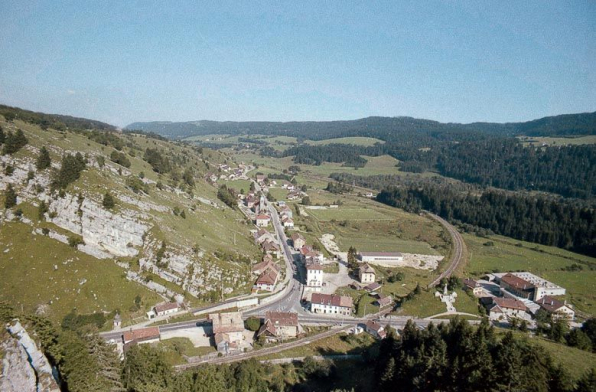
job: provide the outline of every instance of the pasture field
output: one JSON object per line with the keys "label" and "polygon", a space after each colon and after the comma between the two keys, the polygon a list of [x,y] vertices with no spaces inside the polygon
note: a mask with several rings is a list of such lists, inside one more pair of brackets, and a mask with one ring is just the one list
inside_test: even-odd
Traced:
{"label": "pasture field", "polygon": [[316,141],[310,140],[306,140],[304,144],[315,145],[343,144],[353,145],[364,146],[372,146],[378,143],[382,144],[386,143],[384,141],[376,138],[368,137],[344,137],[342,138],[337,138],[321,140]]}
{"label": "pasture field", "polygon": [[[567,289],[567,299],[581,311],[596,315],[596,270],[589,270],[596,267],[596,259],[557,248],[520,241],[500,236],[492,236],[485,238],[464,234],[464,239],[467,245],[470,258],[466,268],[466,273],[473,276],[478,277],[490,272],[523,271],[528,271],[545,278]],[[569,270],[574,265],[577,270]]]}
{"label": "pasture field", "polygon": [[308,214],[313,216],[316,219],[320,221],[327,221],[336,220],[340,221],[347,220],[392,220],[393,218],[373,209],[365,208],[350,208],[342,206],[337,208],[317,209],[307,209]]}
{"label": "pasture field", "polygon": [[525,146],[529,145],[540,146],[544,145],[549,146],[558,146],[577,145],[592,144],[596,144],[596,135],[587,135],[589,136],[565,137],[528,137],[526,136],[518,137]]}
{"label": "pasture field", "polygon": [[245,195],[246,194],[250,191],[251,181],[249,180],[230,180],[226,181],[218,181],[218,187],[219,185],[224,184],[229,188],[235,189],[237,192],[241,192],[241,190],[244,190]]}

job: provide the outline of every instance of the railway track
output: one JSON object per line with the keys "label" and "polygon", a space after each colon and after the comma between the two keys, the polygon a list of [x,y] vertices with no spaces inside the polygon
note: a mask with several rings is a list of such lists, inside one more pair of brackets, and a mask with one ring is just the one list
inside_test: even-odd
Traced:
{"label": "railway track", "polygon": [[455,227],[439,216],[426,211],[426,214],[443,225],[450,235],[453,243],[453,253],[451,257],[450,264],[446,270],[442,272],[439,276],[428,285],[429,288],[436,286],[442,279],[450,277],[453,273],[465,260],[466,247],[463,238]]}

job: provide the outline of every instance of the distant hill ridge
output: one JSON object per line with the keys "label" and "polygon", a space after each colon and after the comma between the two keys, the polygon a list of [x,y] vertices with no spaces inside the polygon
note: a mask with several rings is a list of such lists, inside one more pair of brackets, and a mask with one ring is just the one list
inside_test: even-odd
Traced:
{"label": "distant hill ridge", "polygon": [[166,137],[178,139],[194,136],[210,134],[249,134],[284,135],[315,140],[353,136],[369,136],[387,140],[402,132],[422,131],[429,132],[451,132],[474,131],[503,136],[553,136],[592,135],[596,134],[596,112],[552,116],[525,122],[509,123],[497,123],[479,122],[467,124],[451,123],[442,123],[437,121],[407,117],[369,117],[355,120],[335,121],[314,121],[270,122],[263,121],[241,122],[226,121],[222,122],[205,120],[184,122],[159,121],[155,122],[134,122],[124,129],[154,132]]}

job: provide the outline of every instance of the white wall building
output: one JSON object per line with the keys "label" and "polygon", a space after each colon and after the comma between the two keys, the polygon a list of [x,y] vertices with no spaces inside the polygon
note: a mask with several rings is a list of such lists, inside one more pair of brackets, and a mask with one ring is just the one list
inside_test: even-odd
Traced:
{"label": "white wall building", "polygon": [[306,268],[307,272],[307,287],[312,288],[318,288],[322,287],[323,283],[323,266],[317,263],[307,264]]}
{"label": "white wall building", "polygon": [[403,262],[403,255],[399,252],[359,252],[359,260],[364,263],[366,263],[390,267],[394,266],[399,265]]}
{"label": "white wall building", "polygon": [[352,298],[348,296],[341,296],[333,294],[329,294],[313,293],[311,300],[311,311],[314,313],[330,314],[345,315],[352,315],[353,302]]}

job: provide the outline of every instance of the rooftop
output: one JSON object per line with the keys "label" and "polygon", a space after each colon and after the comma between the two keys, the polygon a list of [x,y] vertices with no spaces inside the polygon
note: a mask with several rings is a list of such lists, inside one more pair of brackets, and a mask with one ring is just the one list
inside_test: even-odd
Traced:
{"label": "rooftop", "polygon": [[540,306],[541,307],[549,312],[555,312],[559,309],[565,306],[567,306],[566,302],[562,301],[559,300],[553,297],[547,296],[544,297],[540,299],[541,300],[536,301]]}
{"label": "rooftop", "polygon": [[324,305],[328,305],[342,307],[349,307],[349,308],[353,307],[353,301],[352,297],[346,296],[341,296],[332,294],[312,293],[311,303],[315,304]]}
{"label": "rooftop", "polygon": [[501,277],[501,282],[508,284],[510,286],[515,288],[519,290],[530,290],[534,288],[535,286],[531,283],[515,275],[509,273]]}
{"label": "rooftop", "polygon": [[218,334],[216,333],[244,332],[244,324],[241,313],[237,312],[231,312],[227,313],[209,314],[208,319],[212,321],[213,327],[213,333]]}
{"label": "rooftop", "polygon": [[172,302],[168,303],[163,303],[155,306],[155,311],[159,313],[159,312],[163,312],[168,310],[177,309],[179,308],[179,304],[175,302]]}
{"label": "rooftop", "polygon": [[125,342],[136,341],[148,340],[153,339],[158,339],[160,336],[160,332],[158,327],[151,327],[145,328],[135,330],[127,331],[123,333],[123,338]]}
{"label": "rooftop", "polygon": [[511,298],[507,298],[495,297],[493,299],[493,303],[501,308],[516,309],[516,310],[527,311],[527,307],[525,305],[522,301]]}
{"label": "rooftop", "polygon": [[298,314],[290,312],[276,312],[270,311],[265,313],[265,320],[269,320],[276,326],[298,326]]}
{"label": "rooftop", "polygon": [[365,273],[370,273],[375,274],[375,270],[369,265],[367,264],[363,264],[365,265],[360,266],[360,272],[364,274]]}

